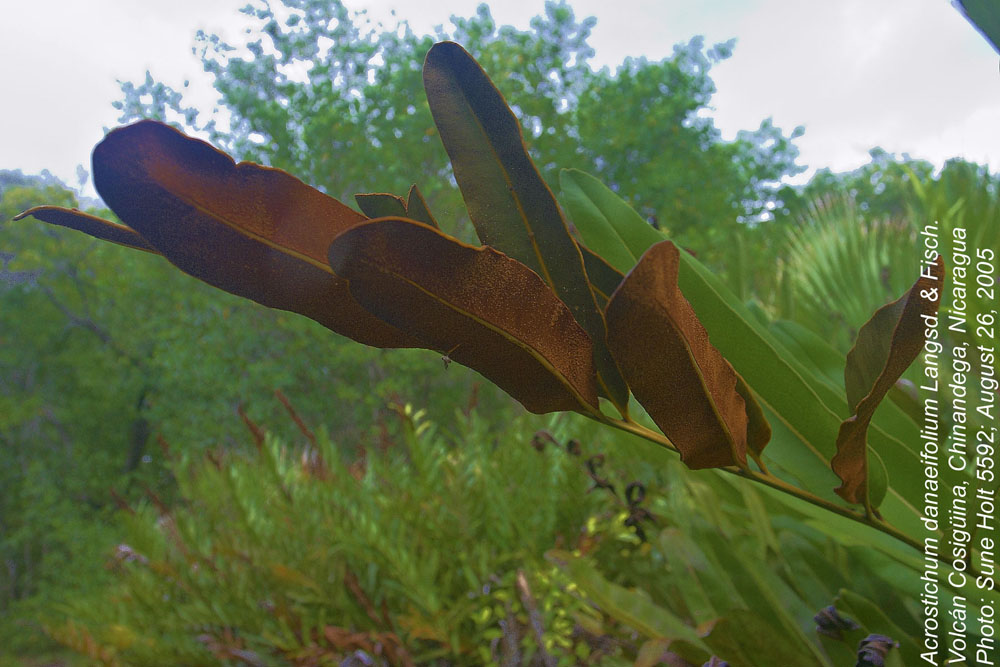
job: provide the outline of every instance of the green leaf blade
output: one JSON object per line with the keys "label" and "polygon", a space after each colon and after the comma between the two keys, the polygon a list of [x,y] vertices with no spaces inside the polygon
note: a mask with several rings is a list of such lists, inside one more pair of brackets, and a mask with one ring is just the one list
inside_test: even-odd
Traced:
{"label": "green leaf blade", "polygon": [[627,273],[650,246],[663,240],[663,236],[615,193],[593,176],[576,169],[566,169],[559,174],[564,203],[585,244],[622,272]]}
{"label": "green leaf blade", "polygon": [[667,609],[655,604],[645,595],[622,587],[607,581],[587,559],[565,552],[553,550],[547,554],[548,560],[555,563],[569,575],[576,585],[595,601],[599,608],[614,618],[627,624],[644,636],[651,638],[660,638],[686,643],[683,649],[685,657],[700,662],[710,657],[710,650],[695,630],[687,626],[684,621]]}
{"label": "green leaf blade", "polygon": [[371,219],[385,217],[408,217],[406,202],[398,196],[387,193],[359,193],[354,196],[356,202],[364,215]]}
{"label": "green leaf blade", "polygon": [[407,217],[411,219],[428,225],[436,228],[440,228],[440,226],[430,211],[428,205],[417,187],[414,183],[409,190],[406,203]]}

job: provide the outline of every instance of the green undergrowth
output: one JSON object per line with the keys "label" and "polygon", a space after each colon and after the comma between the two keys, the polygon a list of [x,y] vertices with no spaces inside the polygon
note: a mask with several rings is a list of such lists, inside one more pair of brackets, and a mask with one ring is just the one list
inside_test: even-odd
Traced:
{"label": "green undergrowth", "polygon": [[[169,507],[153,494],[118,513],[121,541],[95,566],[111,576],[113,585],[51,607],[43,620],[51,637],[100,665],[335,665],[352,656],[372,664],[654,664],[701,665],[715,654],[738,665],[839,665],[855,656],[857,643],[869,633],[887,634],[902,647],[889,651],[900,661],[911,649],[917,611],[904,602],[909,574],[879,555],[835,543],[796,512],[738,481],[714,473],[690,474],[670,455],[638,457],[631,440],[594,436],[578,418],[556,417],[540,432],[538,419],[515,417],[498,426],[461,411],[447,428],[437,427],[407,405],[397,407],[400,425],[364,447],[342,446],[303,427],[304,442],[291,446],[255,430],[257,449],[173,456],[179,500]],[[814,614],[831,604],[859,622],[838,639],[817,634]]]}
{"label": "green undergrowth", "polygon": [[[453,433],[436,428],[407,407],[400,409],[403,426],[398,435],[363,449],[340,448],[320,432],[306,447],[290,448],[267,436],[254,454],[218,453],[174,462],[182,502],[170,509],[154,498],[121,514],[124,539],[109,559],[118,581],[110,592],[69,603],[49,624],[51,635],[107,664],[216,664],[221,660],[243,660],[251,664],[332,664],[356,650],[398,658],[404,652],[418,663],[441,657],[478,663],[490,659],[502,639],[531,655],[538,643],[528,632],[522,598],[534,600],[546,631],[541,644],[556,649],[572,634],[571,611],[587,609],[566,591],[566,581],[543,556],[555,544],[572,547],[586,523],[608,500],[587,492],[589,479],[578,458],[553,449],[533,449],[530,425],[520,419],[498,432],[476,417],[460,416]],[[517,588],[519,572],[526,584]]]}

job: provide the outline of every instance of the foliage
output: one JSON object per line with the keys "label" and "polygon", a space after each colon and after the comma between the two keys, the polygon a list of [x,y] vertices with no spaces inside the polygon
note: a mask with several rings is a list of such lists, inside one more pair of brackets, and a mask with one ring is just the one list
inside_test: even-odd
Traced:
{"label": "foliage", "polygon": [[[487,12],[455,26],[482,44],[483,61],[527,73],[500,81],[528,96],[511,112],[478,65],[454,43],[434,46],[424,70],[431,110],[368,106],[371,82],[416,81],[413,35],[359,31],[344,11],[335,22],[307,2],[279,22],[268,7],[256,8],[270,38],[251,46],[252,60],[226,56],[229,46],[207,37],[219,82],[251,79],[250,94],[220,83],[227,106],[264,120],[239,126],[233,144],[242,154],[328,178],[334,164],[368,169],[357,180],[393,174],[393,192],[406,192],[403,116],[420,132],[412,156],[428,183],[402,197],[360,194],[361,215],[283,172],[245,163],[149,121],[114,131],[95,150],[95,183],[124,224],[74,211],[56,190],[34,216],[147,252],[131,253],[53,235],[27,242],[38,229],[5,229],[0,321],[17,341],[0,377],[2,457],[17,462],[10,499],[0,500],[3,556],[23,577],[0,590],[0,605],[21,611],[24,597],[60,587],[76,570],[56,567],[85,522],[97,526],[109,504],[100,480],[116,476],[132,500],[144,484],[165,498],[157,531],[147,506],[132,526],[151,550],[123,552],[126,588],[151,603],[183,573],[194,612],[158,619],[172,650],[235,659],[290,650],[313,653],[379,645],[393,661],[415,645],[485,659],[485,637],[509,641],[512,626],[526,651],[601,651],[593,639],[609,639],[608,655],[648,661],[670,653],[700,660],[714,654],[745,662],[749,651],[774,650],[784,663],[854,658],[808,633],[806,610],[835,601],[870,633],[870,652],[911,653],[913,621],[902,607],[884,615],[873,603],[896,567],[913,568],[921,496],[917,425],[892,383],[912,358],[885,309],[862,326],[876,307],[910,289],[917,272],[896,271],[913,240],[900,215],[972,227],[975,246],[994,247],[996,204],[996,178],[977,165],[953,161],[936,177],[926,165],[873,152],[873,164],[852,175],[820,174],[805,193],[850,192],[813,222],[756,224],[773,210],[801,211],[807,200],[771,186],[794,165],[791,144],[769,125],[743,144],[721,144],[709,122],[692,121],[710,84],[706,69],[726,48],[704,55],[698,42],[660,64],[630,63],[615,75],[585,69],[587,21],[578,26],[564,5],[552,5],[530,34],[494,28]],[[257,460],[233,451],[210,455],[211,466],[182,455],[182,504],[173,507],[174,480],[148,439],[156,429],[173,441],[237,443],[234,421],[217,419],[245,401],[260,416],[260,395],[282,387],[308,415],[333,425],[336,441],[350,441],[366,428],[353,410],[328,407],[360,404],[379,421],[386,398],[420,387],[453,404],[466,403],[470,376],[446,372],[451,361],[474,368],[534,412],[569,410],[684,454],[684,463],[758,481],[765,508],[742,479],[729,491],[720,477],[691,477],[690,508],[641,548],[655,566],[698,573],[699,587],[648,582],[653,601],[628,588],[647,584],[613,556],[633,535],[586,533],[575,553],[550,555],[575,583],[537,559],[555,538],[543,525],[526,569],[505,569],[491,621],[521,604],[515,624],[485,626],[462,598],[464,565],[446,574],[443,592],[402,575],[443,572],[449,558],[398,568],[396,539],[362,545],[401,579],[389,592],[355,588],[346,572],[316,580],[305,568],[323,565],[284,521],[291,480],[319,483],[343,452],[326,443],[297,463],[272,441]],[[642,149],[673,142],[668,134],[633,143],[633,128],[608,128],[585,96],[598,88],[614,102],[632,98],[676,138],[691,169],[645,169]],[[57,632],[64,642],[107,662],[123,650],[165,655],[133,629],[92,616],[88,628],[68,620]],[[379,347],[426,347],[435,355],[395,350],[387,363],[381,351],[343,344],[318,325],[215,293],[166,268],[155,253],[224,291],[309,316],[328,329]],[[647,215],[681,241],[724,237],[726,249],[706,259],[730,261],[732,292],[697,259],[668,242]],[[350,622],[303,629],[317,582],[344,584],[336,601]],[[439,130],[482,248],[462,244],[462,207],[428,141]],[[303,85],[297,67],[314,56],[312,37],[325,30],[358,50],[321,49],[328,70]],[[355,83],[328,124],[305,124],[324,108],[299,113],[320,87],[334,95],[349,74]],[[539,639],[526,587],[580,613],[571,621],[542,612],[552,637]],[[786,575],[797,559],[837,565],[839,583],[824,587]],[[434,437],[425,459],[404,462],[430,479],[456,461]],[[548,189],[557,165],[547,154],[599,173],[613,188],[577,170],[562,174],[564,214]],[[785,287],[767,311],[800,321],[772,320],[744,299],[765,284]],[[125,88],[132,104],[152,90],[155,104],[180,110],[182,98],[148,79],[145,89]],[[256,600],[211,595],[220,565]],[[687,207],[733,222],[688,228],[668,216]],[[832,311],[846,324],[826,341],[801,327]],[[390,599],[403,620],[423,608],[422,626],[382,619],[376,601]],[[280,560],[304,566],[275,575],[273,535],[297,549]],[[704,165],[730,194],[683,184]],[[252,588],[270,581],[298,607],[254,608],[255,602],[285,595]],[[787,226],[794,228],[780,272],[760,247],[779,248]],[[646,538],[633,485],[622,516]],[[643,188],[682,195],[660,213]],[[782,646],[751,645],[747,636],[777,633],[789,633]],[[238,547],[257,540],[264,560],[246,564]],[[153,553],[170,567],[139,576],[141,561]],[[396,515],[428,505],[402,490]],[[219,517],[255,507],[231,533]],[[98,528],[81,539],[98,550],[111,533]],[[9,187],[2,206],[36,203]],[[835,281],[839,271],[856,282],[846,301]],[[186,514],[183,503],[205,497],[206,515]],[[445,515],[451,518],[473,492],[464,486]],[[615,194],[627,181],[640,215]],[[510,43],[535,56],[530,65],[509,56]],[[364,520],[382,516],[369,488]],[[65,423],[86,423],[85,436],[65,437]],[[81,479],[84,458],[107,475]],[[673,83],[691,93],[647,98]],[[189,523],[183,543],[170,531],[181,516]],[[630,146],[632,161],[605,157],[619,146]],[[831,541],[857,545],[846,563]],[[330,159],[307,134],[343,151]],[[192,641],[194,616],[213,626]],[[73,508],[65,527],[45,514]],[[419,481],[394,468],[380,479]],[[559,49],[534,40],[551,28]],[[40,312],[41,320],[18,322],[15,312]],[[89,399],[70,404],[61,397],[81,390]],[[595,621],[592,606],[623,626]],[[735,588],[746,610],[723,598]],[[611,487],[590,462],[597,487]],[[778,554],[775,570],[754,568]],[[199,333],[197,348],[175,344]],[[713,621],[706,638],[690,629]],[[46,364],[24,364],[24,349]],[[742,545],[731,554],[720,533]],[[530,160],[548,150],[540,171]],[[386,469],[401,462],[381,452]],[[507,406],[487,390],[483,401]]]}
{"label": "foliage", "polygon": [[788,218],[792,221],[807,215],[813,202],[825,196],[846,195],[856,203],[861,213],[874,220],[900,218],[907,214],[911,191],[910,180],[911,174],[922,182],[931,181],[935,168],[930,162],[905,157],[901,158],[880,148],[869,150],[870,162],[852,171],[836,173],[827,168],[819,169],[806,185],[801,188],[797,197],[789,197]]}
{"label": "foliage", "polygon": [[581,97],[578,111],[580,147],[575,158],[561,162],[593,173],[619,193],[629,193],[629,203],[646,217],[652,219],[672,237],[705,251],[731,234],[739,222],[753,222],[769,218],[771,209],[784,205],[777,192],[781,178],[804,170],[794,164],[798,153],[790,142],[804,131],[799,127],[787,137],[767,119],[756,132],[741,131],[734,143],[723,143],[712,121],[697,112],[707,106],[715,88],[707,74],[712,65],[730,56],[733,43],[719,44],[705,52],[702,40],[698,38],[675,48],[674,58],[653,64],[643,59],[626,61],[614,77],[600,76]]}
{"label": "foliage", "polygon": [[[716,475],[693,477],[675,460],[652,456],[642,465],[627,462],[636,443],[614,442],[599,452],[568,437],[581,425],[557,416],[539,433],[523,418],[495,428],[474,414],[459,414],[446,434],[409,407],[398,406],[403,427],[397,436],[353,449],[307,431],[296,447],[259,434],[257,452],[217,452],[174,459],[183,501],[170,509],[153,496],[119,516],[126,536],[107,556],[114,585],[66,604],[48,615],[50,633],[62,642],[106,664],[213,664],[228,659],[253,664],[322,664],[355,655],[400,664],[476,664],[511,661],[521,664],[648,664],[653,655],[699,665],[714,655],[735,664],[846,665],[865,634],[888,633],[910,660],[920,625],[907,604],[917,576],[864,546],[845,545],[810,526],[810,516],[784,510],[770,497]],[[848,619],[839,635],[813,615],[833,605]]]}
{"label": "foliage", "polygon": [[[275,422],[278,435],[287,436],[292,432],[280,405],[269,399],[276,389],[291,396],[304,418],[323,423],[339,439],[357,438],[374,428],[393,396],[419,392],[437,417],[468,401],[490,411],[507,411],[513,403],[460,368],[444,369],[440,359],[404,351],[388,361],[381,350],[344,345],[321,326],[220,293],[175,271],[158,257],[125,251],[61,229],[21,222],[0,227],[0,478],[0,557],[5,565],[0,574],[0,646],[36,655],[45,641],[37,634],[37,613],[57,599],[104,585],[98,576],[81,576],[81,569],[112,542],[114,531],[107,520],[114,507],[109,487],[132,499],[148,486],[170,502],[174,494],[173,479],[154,440],[159,437],[186,450],[198,451],[224,443],[238,448],[244,433],[235,409],[242,404],[253,418]],[[45,201],[71,206],[77,204],[65,188],[26,182],[29,187],[9,185],[0,199],[0,219],[8,220],[19,211]]]}
{"label": "foliage", "polygon": [[910,218],[910,223],[918,227],[927,222],[952,220],[987,236],[977,239],[983,243],[996,241],[996,224],[1000,211],[997,204],[997,195],[1000,181],[987,167],[958,158],[948,160],[938,173],[931,163],[906,156],[900,157],[878,148],[870,151],[871,161],[856,170],[836,174],[827,169],[820,169],[796,196],[789,196],[788,214],[786,218],[789,222],[806,217],[817,200],[830,196],[837,197],[846,195],[857,207],[860,213],[870,220],[896,220]]}
{"label": "foliage", "polygon": [[[211,664],[229,658],[255,664],[327,664],[362,649],[374,655],[376,645],[395,664],[427,663],[442,658],[453,664],[482,664],[513,649],[528,664],[535,653],[585,657],[590,648],[573,634],[574,614],[594,615],[565,591],[566,581],[542,556],[553,544],[575,544],[589,517],[609,506],[609,496],[587,493],[588,476],[579,460],[554,447],[532,447],[531,425],[520,418],[498,430],[474,414],[457,416],[447,434],[423,419],[422,412],[398,406],[404,425],[396,437],[358,446],[353,463],[341,462],[348,443],[334,444],[322,433],[309,437],[302,447],[286,447],[271,437],[259,439],[256,455],[219,451],[207,456],[184,457],[175,463],[183,503],[169,509],[154,497],[121,517],[127,536],[116,548],[111,563],[117,584],[110,590],[77,601],[52,619],[51,631],[58,639],[81,648],[89,636],[93,655],[106,655],[110,664]],[[541,644],[530,628],[534,621],[544,629]]]}
{"label": "foliage", "polygon": [[791,319],[822,333],[826,339],[843,352],[849,348],[862,324],[868,319],[875,308],[893,299],[907,289],[919,271],[918,254],[915,250],[918,230],[908,221],[901,218],[880,218],[870,212],[863,211],[861,202],[847,195],[832,194],[810,204],[800,223],[788,231],[781,271],[780,297],[776,309],[784,319]]}
{"label": "foliage", "polygon": [[[281,171],[234,162],[228,156],[159,123],[144,121],[112,132],[94,151],[94,184],[128,226],[49,206],[25,213],[147,252],[162,253],[179,267],[226,291],[309,317],[360,342],[386,347],[424,347],[480,372],[533,412],[575,411],[683,454],[690,467],[720,467],[885,533],[914,548],[919,545],[922,488],[917,421],[892,403],[874,414],[903,370],[913,359],[911,338],[873,325],[858,346],[857,364],[885,363],[862,371],[863,383],[846,382],[846,398],[785,346],[696,260],[664,240],[644,252],[626,278],[602,259],[605,247],[579,245],[527,152],[518,122],[484,71],[458,44],[436,44],[427,55],[423,74],[430,107],[483,247],[469,247],[431,225],[403,217],[365,218]],[[935,274],[916,282],[904,312],[905,327],[937,311],[938,301],[926,297],[924,280],[941,281],[941,262]],[[576,196],[574,220],[584,239],[610,224],[597,202],[588,207]],[[629,385],[660,429],[660,433],[632,419],[628,402]],[[626,206],[598,182],[583,199],[598,193],[613,206]],[[842,480],[837,492],[849,505],[831,496],[830,467]],[[625,226],[647,228],[635,215],[622,217]],[[605,397],[621,417],[598,404]],[[891,481],[885,458],[895,461]]]}
{"label": "foliage", "polygon": [[[89,415],[91,393],[102,373],[114,367],[114,359],[101,355],[99,347],[61,325],[60,315],[39,285],[39,271],[20,270],[11,246],[4,243],[0,273],[0,489],[0,562],[0,616],[10,621],[0,624],[0,644],[12,650],[42,652],[44,644],[28,619],[59,592],[71,592],[100,582],[84,583],[79,566],[99,554],[112,537],[102,521],[108,512],[97,503],[91,503],[98,479],[113,473],[114,463],[100,451],[81,450],[68,424],[74,423],[57,397],[72,395],[80,397],[77,426],[90,429],[98,438],[111,436],[105,424]],[[4,173],[5,186],[0,194],[0,218],[9,219],[19,210],[46,200],[72,205],[77,203],[65,189],[45,183],[44,179],[8,178]],[[61,233],[29,234],[31,248],[43,254],[57,249]],[[56,271],[68,270],[52,252]],[[78,364],[78,354],[88,355],[89,366]],[[95,477],[73,474],[85,466]]]}
{"label": "foliage", "polygon": [[[686,664],[702,665],[714,654],[734,665],[853,665],[859,641],[870,633],[890,634],[909,663],[916,664],[921,626],[909,603],[916,595],[916,572],[863,547],[849,546],[814,529],[807,517],[772,506],[773,498],[721,477],[698,478],[673,462],[660,467],[662,492],[653,492],[647,505],[659,527],[648,543],[624,549],[611,540],[602,541],[585,553],[552,550],[548,557],[568,574],[581,593],[606,615],[603,629],[619,624],[637,632],[637,654],[652,664],[679,658]],[[841,619],[841,632],[824,622],[823,615]],[[872,600],[878,600],[882,613],[872,611]]]}
{"label": "foliage", "polygon": [[[51,230],[44,233],[24,222],[2,228],[5,288],[0,296],[5,356],[2,469],[17,472],[27,460],[40,461],[49,490],[28,501],[40,478],[20,474],[10,483],[4,523],[32,528],[5,545],[5,558],[36,583],[15,586],[19,599],[46,588],[33,551],[44,543],[70,544],[108,508],[107,479],[130,497],[147,483],[170,499],[172,481],[150,439],[155,433],[174,445],[196,450],[218,443],[238,444],[235,408],[243,402],[256,418],[276,420],[260,398],[279,388],[293,397],[302,414],[326,424],[340,438],[356,437],[379,419],[388,398],[419,393],[433,406],[464,402],[476,380],[459,369],[444,372],[436,356],[345,347],[314,324],[209,291],[143,254],[130,255]],[[336,3],[299,3],[300,8],[256,6],[259,27],[268,27],[250,39],[250,50],[232,50],[215,37],[200,36],[204,61],[216,77],[225,110],[218,131],[185,112],[186,124],[202,126],[216,140],[244,157],[295,169],[321,187],[366,190],[356,183],[402,192],[414,167],[426,174],[424,192],[447,227],[464,226],[460,196],[449,184],[427,107],[412,103],[420,86],[418,60],[433,40],[368,25]],[[535,154],[569,155],[577,148],[565,102],[579,97],[593,73],[585,65],[591,54],[587,39],[593,20],[576,21],[568,5],[552,4],[527,32],[496,26],[484,6],[473,18],[455,20],[454,35],[475,45],[494,71],[509,71],[501,85],[521,98],[516,112],[530,131]],[[124,85],[123,117],[170,115],[183,107],[181,96],[150,78],[141,86]],[[71,206],[58,192],[4,198],[2,219],[41,202]],[[20,508],[30,508],[41,516],[66,516],[58,508],[71,506],[85,514],[66,522],[66,538],[46,528],[48,523],[20,516]],[[486,409],[505,409],[508,404],[486,385],[471,400]],[[706,87],[707,68],[675,81],[677,87]],[[35,186],[39,179],[5,171],[3,186]],[[297,83],[296,69],[315,60],[308,83]],[[566,157],[545,161],[549,180]],[[73,572],[53,562],[52,575]],[[41,185],[60,185],[46,175]]]}
{"label": "foliage", "polygon": [[[949,160],[936,175],[928,162],[898,158],[879,150],[872,150],[872,162],[855,171],[836,175],[821,171],[804,189],[796,206],[797,219],[782,218],[775,237],[785,237],[773,247],[780,258],[777,281],[768,296],[757,290],[773,317],[792,320],[815,331],[843,353],[849,349],[858,329],[874,310],[904,291],[918,270],[920,254],[916,249],[926,226],[934,226],[948,264],[965,271],[976,249],[1000,248],[1000,179],[986,167],[958,159]],[[986,313],[992,306],[979,290],[967,290],[967,310],[971,313]],[[953,308],[953,289],[945,289],[941,309],[945,313]],[[970,337],[978,345],[991,345],[972,327]],[[953,243],[957,228],[965,231],[964,244]],[[949,347],[959,340],[955,332],[949,332]]]}

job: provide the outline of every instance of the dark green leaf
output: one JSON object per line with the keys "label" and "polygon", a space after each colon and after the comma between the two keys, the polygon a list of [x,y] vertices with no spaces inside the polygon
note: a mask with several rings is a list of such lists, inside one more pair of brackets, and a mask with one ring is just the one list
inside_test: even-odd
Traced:
{"label": "dark green leaf", "polygon": [[407,211],[407,218],[427,224],[433,227],[439,228],[439,225],[431,213],[424,199],[416,185],[415,184],[409,189],[406,207]]}
{"label": "dark green leaf", "polygon": [[605,261],[602,257],[591,251],[586,246],[580,245],[579,247],[582,253],[589,281],[595,297],[600,308],[604,310],[610,297],[624,279],[624,275]]}
{"label": "dark green leaf", "polygon": [[623,588],[608,581],[585,559],[568,553],[554,550],[547,554],[547,558],[554,562],[568,574],[575,584],[607,614],[633,628],[645,637],[669,639],[683,643],[683,647],[673,643],[670,648],[689,661],[700,662],[709,658],[710,651],[698,634],[669,610],[654,604],[646,595]]}
{"label": "dark green leaf", "polygon": [[722,657],[733,665],[814,665],[818,664],[815,656],[805,650],[798,636],[786,637],[780,634],[776,634],[774,625],[756,612],[741,610],[733,610],[711,625],[704,640],[711,650]]}
{"label": "dark green leaf", "polygon": [[356,194],[355,199],[359,207],[368,218],[395,217],[405,218],[426,224],[438,228],[438,224],[428,209],[427,205],[416,185],[411,185],[406,200],[398,196],[386,193],[378,193]]}
{"label": "dark green leaf", "polygon": [[[921,644],[919,640],[898,625],[896,621],[904,621],[903,618],[890,619],[876,600],[871,600],[850,590],[841,590],[834,602],[837,609],[846,614],[856,621],[869,633],[876,633],[892,637],[894,641],[898,643],[897,647],[893,647],[892,653],[899,652],[907,665],[921,663]],[[941,611],[947,613],[946,605]]]}
{"label": "dark green leaf", "polygon": [[363,213],[369,218],[394,217],[408,217],[406,204],[402,198],[388,193],[368,193],[364,194],[355,194],[355,200]]}
{"label": "dark green leaf", "polygon": [[595,363],[602,392],[624,413],[627,405],[628,390],[605,344],[606,326],[587,277],[581,253],[551,192],[528,155],[519,122],[482,68],[460,45],[450,42],[435,44],[427,54],[423,74],[429,105],[473,223],[482,242],[521,262],[539,274],[556,292],[590,336],[594,344]]}
{"label": "dark green leaf", "polygon": [[968,19],[987,40],[999,54],[1000,52],[1000,10],[994,0],[956,0],[956,5]]}

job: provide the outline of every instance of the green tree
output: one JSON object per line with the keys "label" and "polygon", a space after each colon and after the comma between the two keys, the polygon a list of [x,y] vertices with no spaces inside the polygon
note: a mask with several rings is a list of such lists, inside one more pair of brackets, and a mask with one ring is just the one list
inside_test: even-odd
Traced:
{"label": "green tree", "polygon": [[921,182],[929,182],[933,180],[935,169],[931,162],[913,159],[906,155],[899,157],[877,147],[869,151],[870,161],[857,169],[839,173],[827,168],[818,170],[808,183],[793,194],[789,193],[784,217],[793,221],[806,215],[812,202],[829,195],[846,195],[854,201],[862,213],[872,218],[897,219],[904,217],[909,211],[908,207],[913,201],[912,183],[914,178]]}
{"label": "green tree", "polygon": [[698,114],[706,108],[716,88],[708,75],[711,66],[730,56],[733,42],[719,44],[705,51],[703,39],[697,36],[685,45],[676,45],[673,57],[653,64],[644,58],[627,60],[614,77],[606,72],[594,76],[576,111],[581,153],[589,170],[614,189],[628,194],[630,204],[676,237],[717,241],[732,233],[737,222],[756,222],[769,217],[771,209],[783,203],[776,198],[781,177],[803,170],[794,164],[798,151],[790,141],[802,133],[799,127],[788,138],[767,119],[756,132],[742,131],[734,142],[723,142],[711,119]]}
{"label": "green tree", "polygon": [[[1,227],[0,258],[0,489],[0,595],[0,647],[37,654],[46,645],[30,619],[38,606],[50,601],[52,592],[85,589],[84,569],[112,540],[103,520],[107,514],[103,499],[108,479],[115,476],[122,462],[110,452],[124,440],[108,414],[128,414],[129,382],[122,382],[117,393],[101,383],[118,375],[117,358],[97,340],[98,325],[86,332],[85,315],[68,317],[70,310],[62,298],[80,295],[81,282],[74,279],[76,253],[68,253],[60,246],[66,235],[58,232],[33,235],[34,229],[11,230]],[[70,207],[78,204],[72,194],[48,177],[29,177],[17,172],[1,172],[0,177],[0,220],[6,221],[25,207],[53,200]],[[56,272],[65,278],[63,294],[49,279]],[[45,270],[32,260],[48,255]],[[26,233],[32,235],[32,243],[20,243]]]}
{"label": "green tree", "polygon": [[[461,367],[445,370],[437,356],[410,349],[387,357],[385,351],[348,344],[313,322],[222,293],[178,272],[161,258],[98,242],[71,231],[10,219],[19,212],[44,203],[78,206],[76,196],[53,179],[2,171],[0,199],[0,489],[0,619],[0,645],[33,653],[41,647],[35,612],[72,591],[101,585],[90,568],[114,542],[108,519],[116,506],[110,489],[135,500],[148,486],[170,502],[176,487],[161,450],[155,443],[158,435],[180,454],[218,447],[241,448],[247,445],[246,430],[236,410],[241,406],[260,425],[291,440],[301,436],[272,392],[283,391],[307,424],[321,426],[345,444],[382,430],[390,399],[421,395],[439,418],[451,415],[455,406],[478,402],[491,411],[510,410],[512,403]],[[353,459],[353,448],[342,453]]]}
{"label": "green tree", "polygon": [[[849,172],[835,173],[828,169],[819,170],[809,183],[787,197],[787,208],[777,219],[771,236],[774,255],[779,256],[778,285],[769,292],[773,313],[816,330],[846,352],[856,330],[873,310],[891,299],[918,270],[917,235],[928,224],[938,225],[946,239],[957,226],[968,231],[970,248],[1000,248],[1000,178],[986,166],[956,158],[948,161],[938,170],[928,161],[897,156],[877,148],[870,150],[871,162]],[[968,295],[974,312],[988,311],[990,306],[975,294]]]}
{"label": "green tree", "polygon": [[462,204],[423,97],[420,64],[434,40],[454,39],[474,53],[513,106],[544,179],[558,190],[558,168],[575,167],[594,173],[630,199],[643,214],[719,263],[726,260],[711,247],[738,228],[738,223],[761,221],[782,204],[778,186],[783,175],[799,172],[793,140],[802,130],[785,135],[767,119],[753,132],[741,132],[735,142],[724,142],[713,122],[702,113],[715,89],[708,70],[731,54],[731,42],[706,49],[700,37],[677,47],[672,57],[659,62],[629,60],[616,72],[591,70],[592,49],[587,41],[595,19],[578,20],[566,2],[546,2],[545,15],[534,18],[528,31],[497,25],[484,4],[472,18],[452,18],[452,29],[433,36],[416,36],[405,22],[391,28],[373,24],[362,14],[352,15],[341,3],[322,0],[287,0],[280,6],[256,2],[243,9],[256,23],[245,43],[229,44],[216,35],[197,34],[198,50],[205,70],[214,76],[222,112],[208,116],[185,104],[184,95],[148,76],[142,84],[123,83],[122,123],[145,117],[166,120],[206,131],[214,143],[240,158],[283,168],[346,202],[355,192],[405,192],[414,177],[445,229],[470,237]]}

